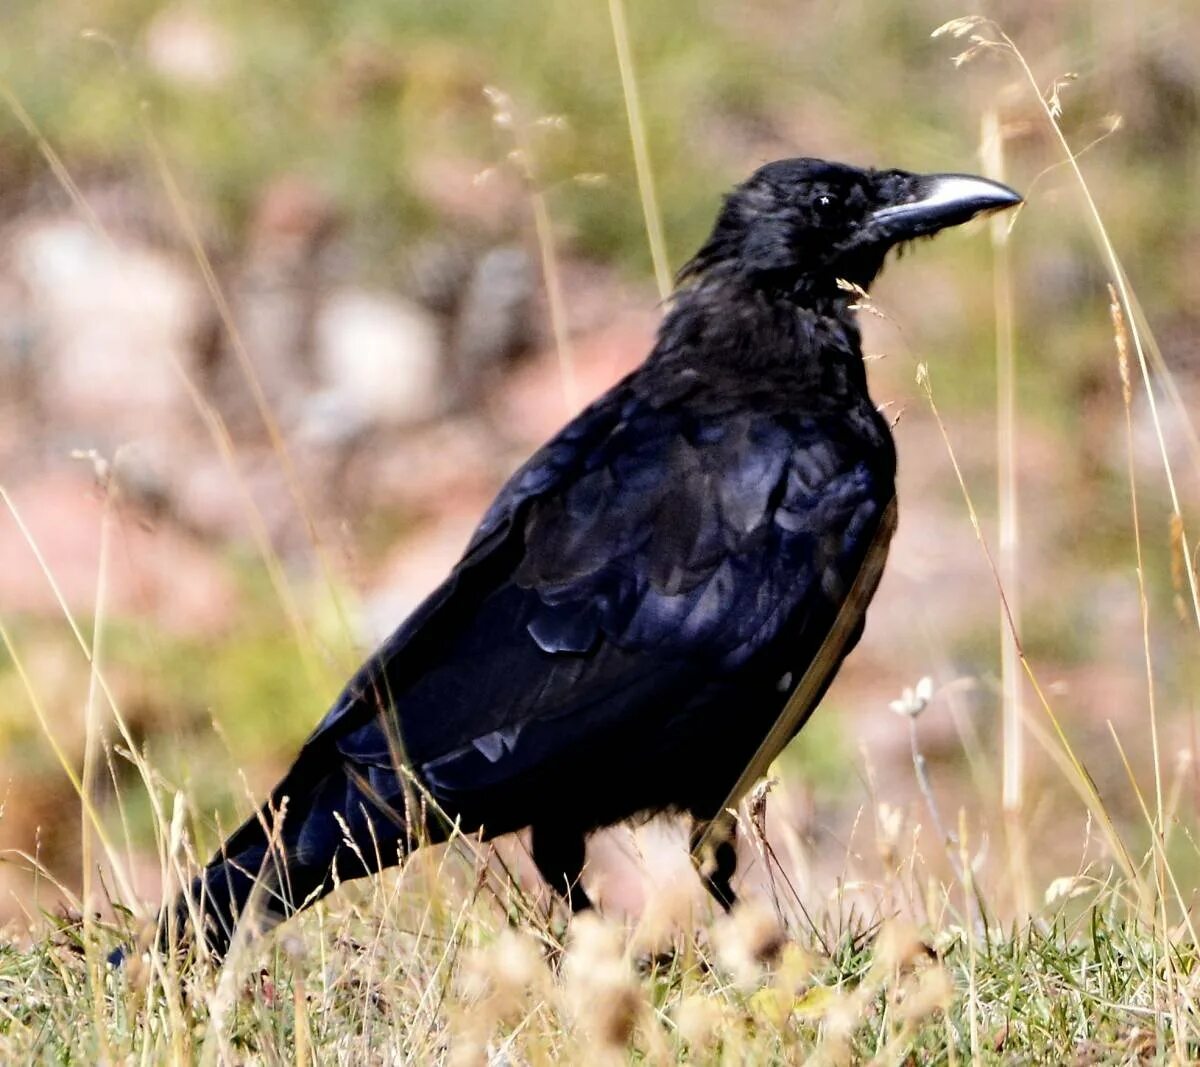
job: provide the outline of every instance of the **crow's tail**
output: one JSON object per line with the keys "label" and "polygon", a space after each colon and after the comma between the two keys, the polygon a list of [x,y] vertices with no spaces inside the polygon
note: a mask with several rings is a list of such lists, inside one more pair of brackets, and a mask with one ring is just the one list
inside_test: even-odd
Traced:
{"label": "crow's tail", "polygon": [[198,920],[208,947],[217,957],[224,957],[238,923],[244,919],[262,933],[330,892],[339,882],[359,878],[401,862],[414,845],[400,776],[394,770],[339,761],[316,768],[317,761],[301,757],[261,810],[249,819],[227,840],[186,894],[182,894],[162,918],[161,935],[165,944],[188,938]]}

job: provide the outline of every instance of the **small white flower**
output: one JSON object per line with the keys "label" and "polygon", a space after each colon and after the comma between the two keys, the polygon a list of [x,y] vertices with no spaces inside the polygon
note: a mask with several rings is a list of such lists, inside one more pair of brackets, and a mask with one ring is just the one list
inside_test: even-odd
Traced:
{"label": "small white flower", "polygon": [[928,676],[923,676],[914,687],[906,687],[903,691],[900,699],[891,701],[889,705],[892,711],[899,715],[914,718],[924,710],[932,699],[934,691],[932,678]]}

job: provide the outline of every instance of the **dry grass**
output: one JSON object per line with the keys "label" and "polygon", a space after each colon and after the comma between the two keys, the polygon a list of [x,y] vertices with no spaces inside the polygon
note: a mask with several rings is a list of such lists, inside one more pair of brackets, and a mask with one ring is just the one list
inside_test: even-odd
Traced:
{"label": "dry grass", "polygon": [[[765,834],[765,790],[740,817],[768,892],[727,917],[715,917],[689,893],[660,893],[637,922],[576,920],[564,938],[562,915],[520,889],[489,851],[468,840],[418,855],[405,871],[346,889],[270,938],[239,943],[223,969],[161,953],[130,888],[131,844],[114,836],[96,803],[106,759],[132,761],[152,806],[163,886],[184,884],[197,863],[187,832],[190,801],[144,760],[104,674],[104,565],[90,625],[82,628],[63,603],[62,612],[89,666],[85,755],[81,772],[59,747],[12,631],[0,620],[0,634],[44,735],[78,793],[84,832],[84,889],[73,914],[38,925],[34,937],[0,947],[0,1055],[6,1062],[531,1063],[629,1061],[883,1063],[1188,1061],[1200,1054],[1191,892],[1170,857],[1198,851],[1184,799],[1187,769],[1166,767],[1159,749],[1153,656],[1155,620],[1146,592],[1137,478],[1130,447],[1131,559],[1143,628],[1148,727],[1154,739],[1154,792],[1147,800],[1130,773],[1130,788],[1144,814],[1147,848],[1125,841],[1025,650],[1011,600],[935,401],[930,370],[921,363],[917,380],[943,433],[974,528],[992,569],[1007,637],[1036,701],[1024,709],[1025,727],[1081,796],[1079,866],[1040,891],[1016,849],[1004,877],[985,882],[976,876],[987,844],[968,812],[940,813],[913,729],[914,770],[929,806],[929,824],[911,821],[878,796],[846,854],[836,890],[814,914],[797,888],[806,882],[798,836],[785,825]],[[1153,416],[1172,505],[1180,588],[1200,625],[1200,608],[1179,478],[1170,464],[1156,402],[1176,396],[1060,122],[1059,82],[1045,95],[1014,43],[989,21],[967,18],[940,31],[968,38],[967,57],[990,51],[1017,63],[1076,179],[1112,281],[1114,330],[1127,413],[1134,400],[1134,363]],[[619,1],[612,4],[644,194],[651,188]],[[285,613],[303,639],[307,628],[265,539],[259,546]],[[290,462],[243,347],[235,348],[285,469]],[[53,148],[27,123],[49,166],[84,213],[94,219]],[[194,400],[236,478],[236,455],[219,420],[194,389]],[[538,231],[552,291],[559,291],[549,223],[541,200]],[[102,962],[116,940],[133,935],[140,947],[122,971]],[[196,258],[231,335],[237,330],[197,240]],[[941,695],[919,687],[901,706],[909,724]],[[661,266],[662,238],[650,196],[645,209],[656,264]],[[1018,811],[1019,746],[1012,747],[1009,789]],[[123,741],[117,749],[101,743],[109,718]],[[110,902],[117,919],[97,917],[98,900]],[[173,191],[169,168],[158,152],[162,181]],[[1013,444],[1010,419],[1000,445]],[[995,915],[1020,916],[1002,928]],[[1002,287],[996,307],[1009,313]],[[187,229],[182,199],[172,198]]]}
{"label": "dry grass", "polygon": [[563,945],[560,924],[487,868],[487,857],[467,858],[458,850],[425,853],[403,873],[349,888],[267,940],[244,944],[220,972],[204,960],[186,963],[145,948],[117,973],[93,964],[119,935],[110,925],[65,919],[31,947],[0,953],[1,1050],[8,1061],[53,1060],[172,1062],[445,1062],[456,1063],[649,1062],[867,1062],[977,1062],[991,1059],[1096,1062],[1176,1049],[1181,1060],[1196,1048],[1189,995],[1196,962],[1191,940],[1179,929],[1167,931],[1165,959],[1151,917],[1140,918],[1135,888],[1087,866],[1053,884],[1031,922],[1008,930],[995,926],[985,888],[972,881],[976,848],[963,815],[957,833],[964,877],[960,884],[924,877],[917,829],[882,819],[875,849],[846,868],[861,903],[841,915],[835,901],[807,927],[787,893],[796,873],[774,868],[775,906],[761,899],[715,920],[690,896],[661,898],[632,926],[590,916],[572,923]]}

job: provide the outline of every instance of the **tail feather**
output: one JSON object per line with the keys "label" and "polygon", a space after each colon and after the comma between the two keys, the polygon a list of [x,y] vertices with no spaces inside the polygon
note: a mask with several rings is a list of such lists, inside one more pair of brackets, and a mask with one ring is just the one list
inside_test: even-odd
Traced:
{"label": "tail feather", "polygon": [[267,803],[227,840],[186,894],[181,894],[172,906],[175,918],[162,926],[163,939],[186,937],[197,919],[210,952],[223,958],[240,921],[253,917],[254,929],[263,932],[329,893],[340,882],[360,878],[401,862],[413,846],[400,776],[386,768],[358,766],[343,760],[319,776],[306,772],[309,761],[301,760],[278,786]]}

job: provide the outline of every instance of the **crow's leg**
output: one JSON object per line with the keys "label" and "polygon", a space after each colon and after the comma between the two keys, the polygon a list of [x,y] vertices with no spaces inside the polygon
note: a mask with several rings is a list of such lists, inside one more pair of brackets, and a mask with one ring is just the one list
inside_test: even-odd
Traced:
{"label": "crow's leg", "polygon": [[551,888],[568,903],[573,913],[589,910],[593,905],[580,881],[585,859],[585,835],[578,829],[540,822],[532,827],[532,856],[539,873]]}
{"label": "crow's leg", "polygon": [[736,824],[731,823],[706,844],[701,855],[696,854],[709,824],[698,820],[693,827],[690,839],[690,847],[705,889],[727,913],[738,901],[731,884],[737,869]]}

